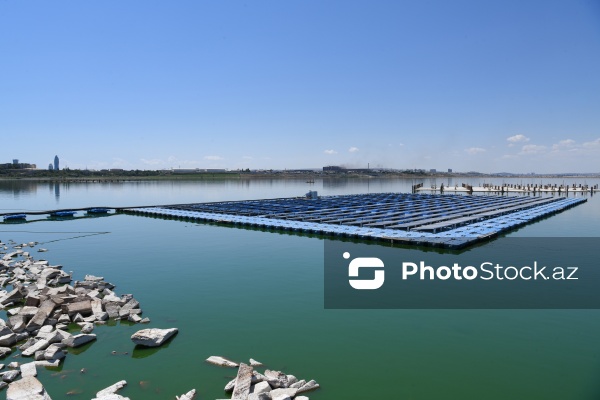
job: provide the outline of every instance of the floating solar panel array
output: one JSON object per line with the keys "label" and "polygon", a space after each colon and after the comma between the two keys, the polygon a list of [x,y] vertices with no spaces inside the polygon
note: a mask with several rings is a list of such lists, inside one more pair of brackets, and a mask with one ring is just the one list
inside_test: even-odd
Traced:
{"label": "floating solar panel array", "polygon": [[334,235],[349,236],[366,239],[375,239],[412,244],[441,246],[453,248],[459,248],[576,205],[587,200],[578,198],[479,196],[387,193],[319,197],[315,200],[292,198],[192,204],[129,209],[124,211],[131,213],[242,225]]}

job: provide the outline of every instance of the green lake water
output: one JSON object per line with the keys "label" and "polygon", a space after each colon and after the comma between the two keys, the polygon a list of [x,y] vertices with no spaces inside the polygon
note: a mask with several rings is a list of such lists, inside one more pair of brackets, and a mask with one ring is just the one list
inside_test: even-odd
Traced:
{"label": "green lake water", "polygon": [[[214,354],[241,361],[251,358],[264,362],[266,367],[320,382],[321,389],[309,394],[311,399],[522,399],[600,399],[600,311],[559,310],[325,310],[323,306],[323,237],[160,219],[119,214],[106,217],[51,222],[44,218],[24,224],[0,224],[0,240],[39,241],[49,252],[33,254],[74,273],[75,280],[87,274],[99,275],[116,285],[117,294],[133,293],[152,322],[146,326],[123,324],[96,327],[97,341],[71,352],[59,369],[39,369],[38,377],[53,398],[92,398],[97,391],[123,378],[130,384],[120,393],[133,399],[170,399],[196,387],[199,399],[227,398],[222,388],[236,371],[208,365],[203,360]],[[300,180],[224,181],[220,182],[138,182],[107,184],[58,184],[0,181],[0,210],[38,210],[91,206],[135,206],[210,201],[297,196],[311,189],[323,194],[410,191],[411,180],[319,180],[312,186]],[[505,236],[597,236],[600,232],[600,197],[587,195],[589,202],[509,233]],[[180,333],[167,345],[153,350],[136,350],[129,338],[137,329],[179,327]]]}

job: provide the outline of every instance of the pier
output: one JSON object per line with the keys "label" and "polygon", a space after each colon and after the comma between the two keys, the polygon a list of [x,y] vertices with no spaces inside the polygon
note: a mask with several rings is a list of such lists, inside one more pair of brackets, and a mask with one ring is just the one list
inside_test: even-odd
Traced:
{"label": "pier", "polygon": [[472,186],[467,184],[455,185],[435,185],[425,186],[421,183],[412,186],[412,193],[421,192],[449,192],[478,193],[507,193],[511,192],[520,193],[553,193],[558,194],[581,193],[591,193],[592,195],[599,190],[598,184],[594,185],[580,184],[565,185],[551,184],[503,184],[499,185],[489,184],[484,184],[477,186]]}
{"label": "pier", "polygon": [[316,199],[292,198],[189,204],[123,209],[125,213],[158,217],[173,218],[202,222],[214,222],[232,225],[243,225],[273,229],[316,233],[335,236],[347,236],[370,240],[380,240],[395,243],[461,248],[493,237],[500,233],[551,215],[587,201],[581,198],[527,197],[503,196],[473,196],[426,194],[382,193],[320,197]]}

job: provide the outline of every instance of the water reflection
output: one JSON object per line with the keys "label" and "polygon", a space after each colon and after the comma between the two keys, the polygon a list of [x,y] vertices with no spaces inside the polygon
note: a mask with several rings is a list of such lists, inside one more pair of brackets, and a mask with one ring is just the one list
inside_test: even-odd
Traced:
{"label": "water reflection", "polygon": [[[539,183],[539,179],[462,177],[414,178],[404,178],[396,177],[380,178],[376,177],[366,178],[323,177],[315,179],[313,183],[307,183],[305,179],[272,179],[177,180],[99,182],[58,182],[15,180],[0,180],[0,208],[6,212],[19,211],[43,211],[47,210],[89,207],[134,207],[221,201],[228,201],[303,196],[308,190],[315,190],[322,196],[350,194],[394,192],[411,193],[413,185],[420,183],[425,187],[434,186],[439,189],[442,184],[446,188],[460,187],[464,184],[479,186],[483,183],[498,185],[505,183],[520,184]],[[594,185],[600,182],[598,179],[549,179],[543,179],[544,184],[586,184]],[[569,196],[589,196],[589,194],[569,193]],[[489,195],[484,192],[474,195]],[[455,194],[452,190],[445,194]]]}
{"label": "water reflection", "polygon": [[37,190],[38,184],[37,182],[10,180],[0,180],[0,197],[7,197],[11,195],[16,199],[17,199],[23,195],[25,196],[32,195],[36,194]]}

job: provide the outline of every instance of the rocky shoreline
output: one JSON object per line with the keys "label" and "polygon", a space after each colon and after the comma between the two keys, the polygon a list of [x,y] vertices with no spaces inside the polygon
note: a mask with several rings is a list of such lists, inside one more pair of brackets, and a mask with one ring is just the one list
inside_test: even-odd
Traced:
{"label": "rocky shoreline", "polygon": [[[0,242],[0,309],[7,311],[7,319],[0,318],[0,360],[9,357],[33,360],[21,363],[16,361],[0,365],[0,390],[7,388],[7,400],[52,400],[37,377],[37,367],[59,367],[68,354],[70,348],[80,347],[98,339],[93,332],[95,325],[106,324],[109,319],[128,321],[141,324],[151,322],[148,317],[143,318],[139,302],[130,294],[118,295],[114,292],[115,286],[101,277],[87,274],[83,281],[73,281],[71,273],[66,273],[60,265],[50,265],[47,260],[35,260],[31,254],[39,243],[33,242],[18,244],[12,241],[5,243]],[[301,394],[319,388],[315,380],[299,380],[293,375],[287,375],[280,371],[265,370],[262,374],[254,369],[263,365],[252,358],[248,364],[234,362],[221,357],[208,357],[207,362],[219,366],[238,369],[236,378],[229,382],[224,389],[226,393],[232,393],[231,399],[244,400],[309,400]],[[157,347],[172,339],[178,332],[177,328],[160,329],[150,328],[137,331],[131,337],[133,344],[144,347]],[[97,392],[93,400],[130,400],[117,392],[128,384],[123,380]],[[193,400],[196,396],[196,389],[175,397],[179,400]],[[39,247],[36,251],[41,253],[48,250]],[[78,332],[72,332],[76,323]]]}
{"label": "rocky shoreline", "polygon": [[314,380],[307,381],[303,379],[298,379],[296,376],[278,371],[266,369],[264,373],[257,372],[255,368],[263,366],[263,364],[251,358],[248,364],[235,362],[220,356],[211,356],[205,361],[211,364],[222,367],[231,368],[238,368],[236,377],[232,380],[224,387],[224,391],[228,393],[233,393],[231,399],[242,400],[309,400],[309,398],[301,394],[318,389],[321,386]]}
{"label": "rocky shoreline", "polygon": [[[6,372],[4,364],[0,364],[0,390],[8,387],[6,400],[29,399],[51,399],[37,378],[37,367],[58,367],[67,355],[70,348],[80,347],[97,339],[93,332],[95,325],[105,324],[109,319],[129,321],[133,323],[149,323],[150,319],[141,317],[142,311],[140,304],[131,294],[117,295],[113,290],[116,286],[100,277],[87,274],[83,281],[72,281],[72,274],[64,272],[61,265],[51,265],[45,260],[35,260],[29,250],[35,249],[36,242],[18,244],[11,241],[7,244],[0,241],[0,286],[0,309],[6,310],[8,320],[0,319],[0,359],[8,357],[19,350],[13,357],[30,358],[34,360],[22,363],[15,361],[8,364]],[[177,332],[176,328],[164,330],[154,328],[137,331],[132,337],[134,344],[149,347],[160,346]],[[124,380],[97,393],[96,400],[127,400],[115,392],[127,384]],[[75,323],[80,327],[79,333],[69,333]],[[46,252],[42,247],[37,252]]]}

